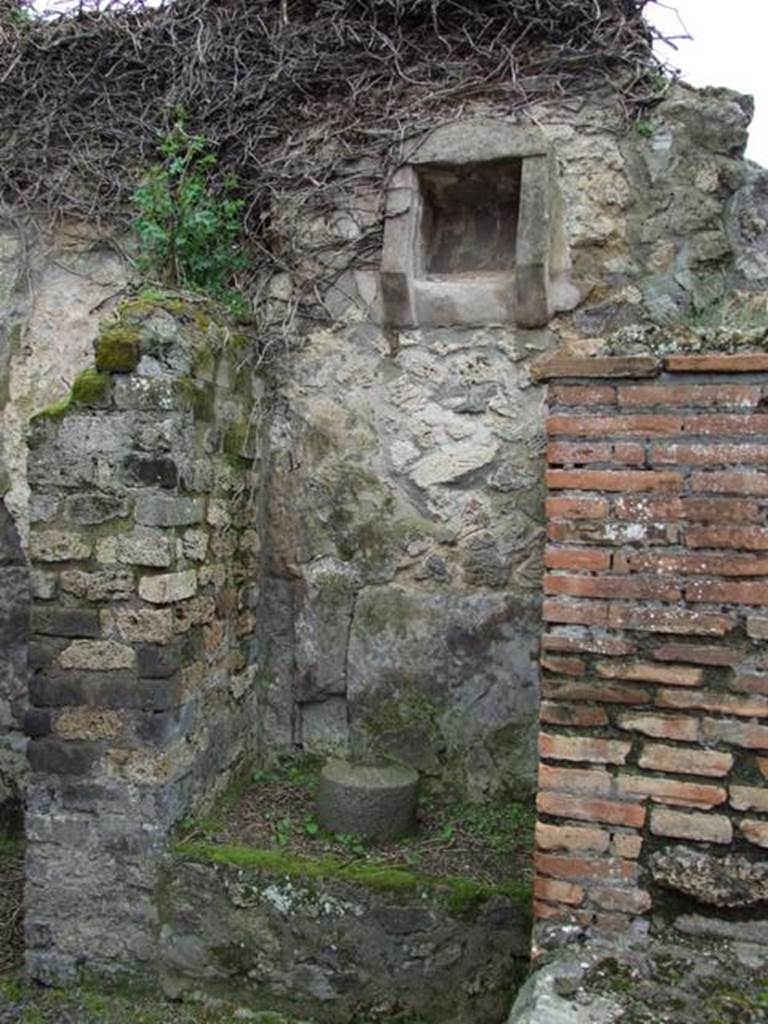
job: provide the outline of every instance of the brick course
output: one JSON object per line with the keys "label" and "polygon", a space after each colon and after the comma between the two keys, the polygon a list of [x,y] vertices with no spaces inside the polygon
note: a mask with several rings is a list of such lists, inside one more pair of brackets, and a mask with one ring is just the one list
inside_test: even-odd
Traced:
{"label": "brick course", "polygon": [[547,375],[569,375],[550,384],[548,534],[541,669],[542,689],[535,918],[549,927],[559,921],[604,931],[628,928],[634,919],[660,912],[669,894],[648,884],[647,856],[680,844],[721,852],[733,843],[757,861],[768,844],[768,735],[768,530],[768,355],[668,357],[661,368],[638,362],[637,381],[627,360],[554,360]]}

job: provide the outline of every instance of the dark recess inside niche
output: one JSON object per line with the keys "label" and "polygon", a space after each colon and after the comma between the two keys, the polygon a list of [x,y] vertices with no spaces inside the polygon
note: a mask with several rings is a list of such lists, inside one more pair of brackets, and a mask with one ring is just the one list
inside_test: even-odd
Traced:
{"label": "dark recess inside niche", "polygon": [[456,166],[420,166],[418,172],[423,208],[421,221],[422,273],[427,276],[487,274],[514,271],[521,184],[522,159],[504,161]]}

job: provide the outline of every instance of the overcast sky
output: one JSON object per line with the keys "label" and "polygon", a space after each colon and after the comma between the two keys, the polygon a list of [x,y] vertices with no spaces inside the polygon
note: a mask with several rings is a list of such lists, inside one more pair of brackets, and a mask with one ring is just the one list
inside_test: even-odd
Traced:
{"label": "overcast sky", "polygon": [[647,17],[668,35],[681,33],[681,21],[694,40],[677,42],[677,52],[665,47],[659,47],[659,55],[681,70],[683,79],[697,86],[726,86],[755,96],[756,112],[750,131],[750,141],[747,156],[768,168],[768,0],[664,0],[664,3],[650,3],[646,9]]}

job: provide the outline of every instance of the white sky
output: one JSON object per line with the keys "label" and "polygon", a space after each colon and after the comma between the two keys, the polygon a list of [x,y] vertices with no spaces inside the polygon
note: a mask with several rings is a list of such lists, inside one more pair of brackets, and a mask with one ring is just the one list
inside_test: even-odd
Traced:
{"label": "white sky", "polygon": [[746,156],[768,168],[768,0],[663,0],[663,3],[649,3],[645,15],[667,35],[684,34],[680,27],[681,20],[693,40],[676,42],[678,51],[661,46],[658,54],[682,72],[681,78],[696,86],[726,86],[754,96],[756,109],[750,132],[750,141]]}

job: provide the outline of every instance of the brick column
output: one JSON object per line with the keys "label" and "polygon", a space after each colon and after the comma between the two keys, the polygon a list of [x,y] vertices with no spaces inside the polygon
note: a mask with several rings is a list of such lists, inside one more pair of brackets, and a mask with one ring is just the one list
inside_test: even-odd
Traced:
{"label": "brick column", "polygon": [[[715,931],[738,916],[739,907],[718,905],[696,873],[713,864],[728,874],[727,853],[745,876],[768,847],[768,549],[768,354],[618,359],[556,359],[539,367],[539,379],[549,379],[548,545],[546,555],[535,906],[539,944],[563,942],[565,925],[600,931],[640,928],[662,910],[685,931],[705,903]],[[669,863],[692,864],[679,882],[670,881]]]}

